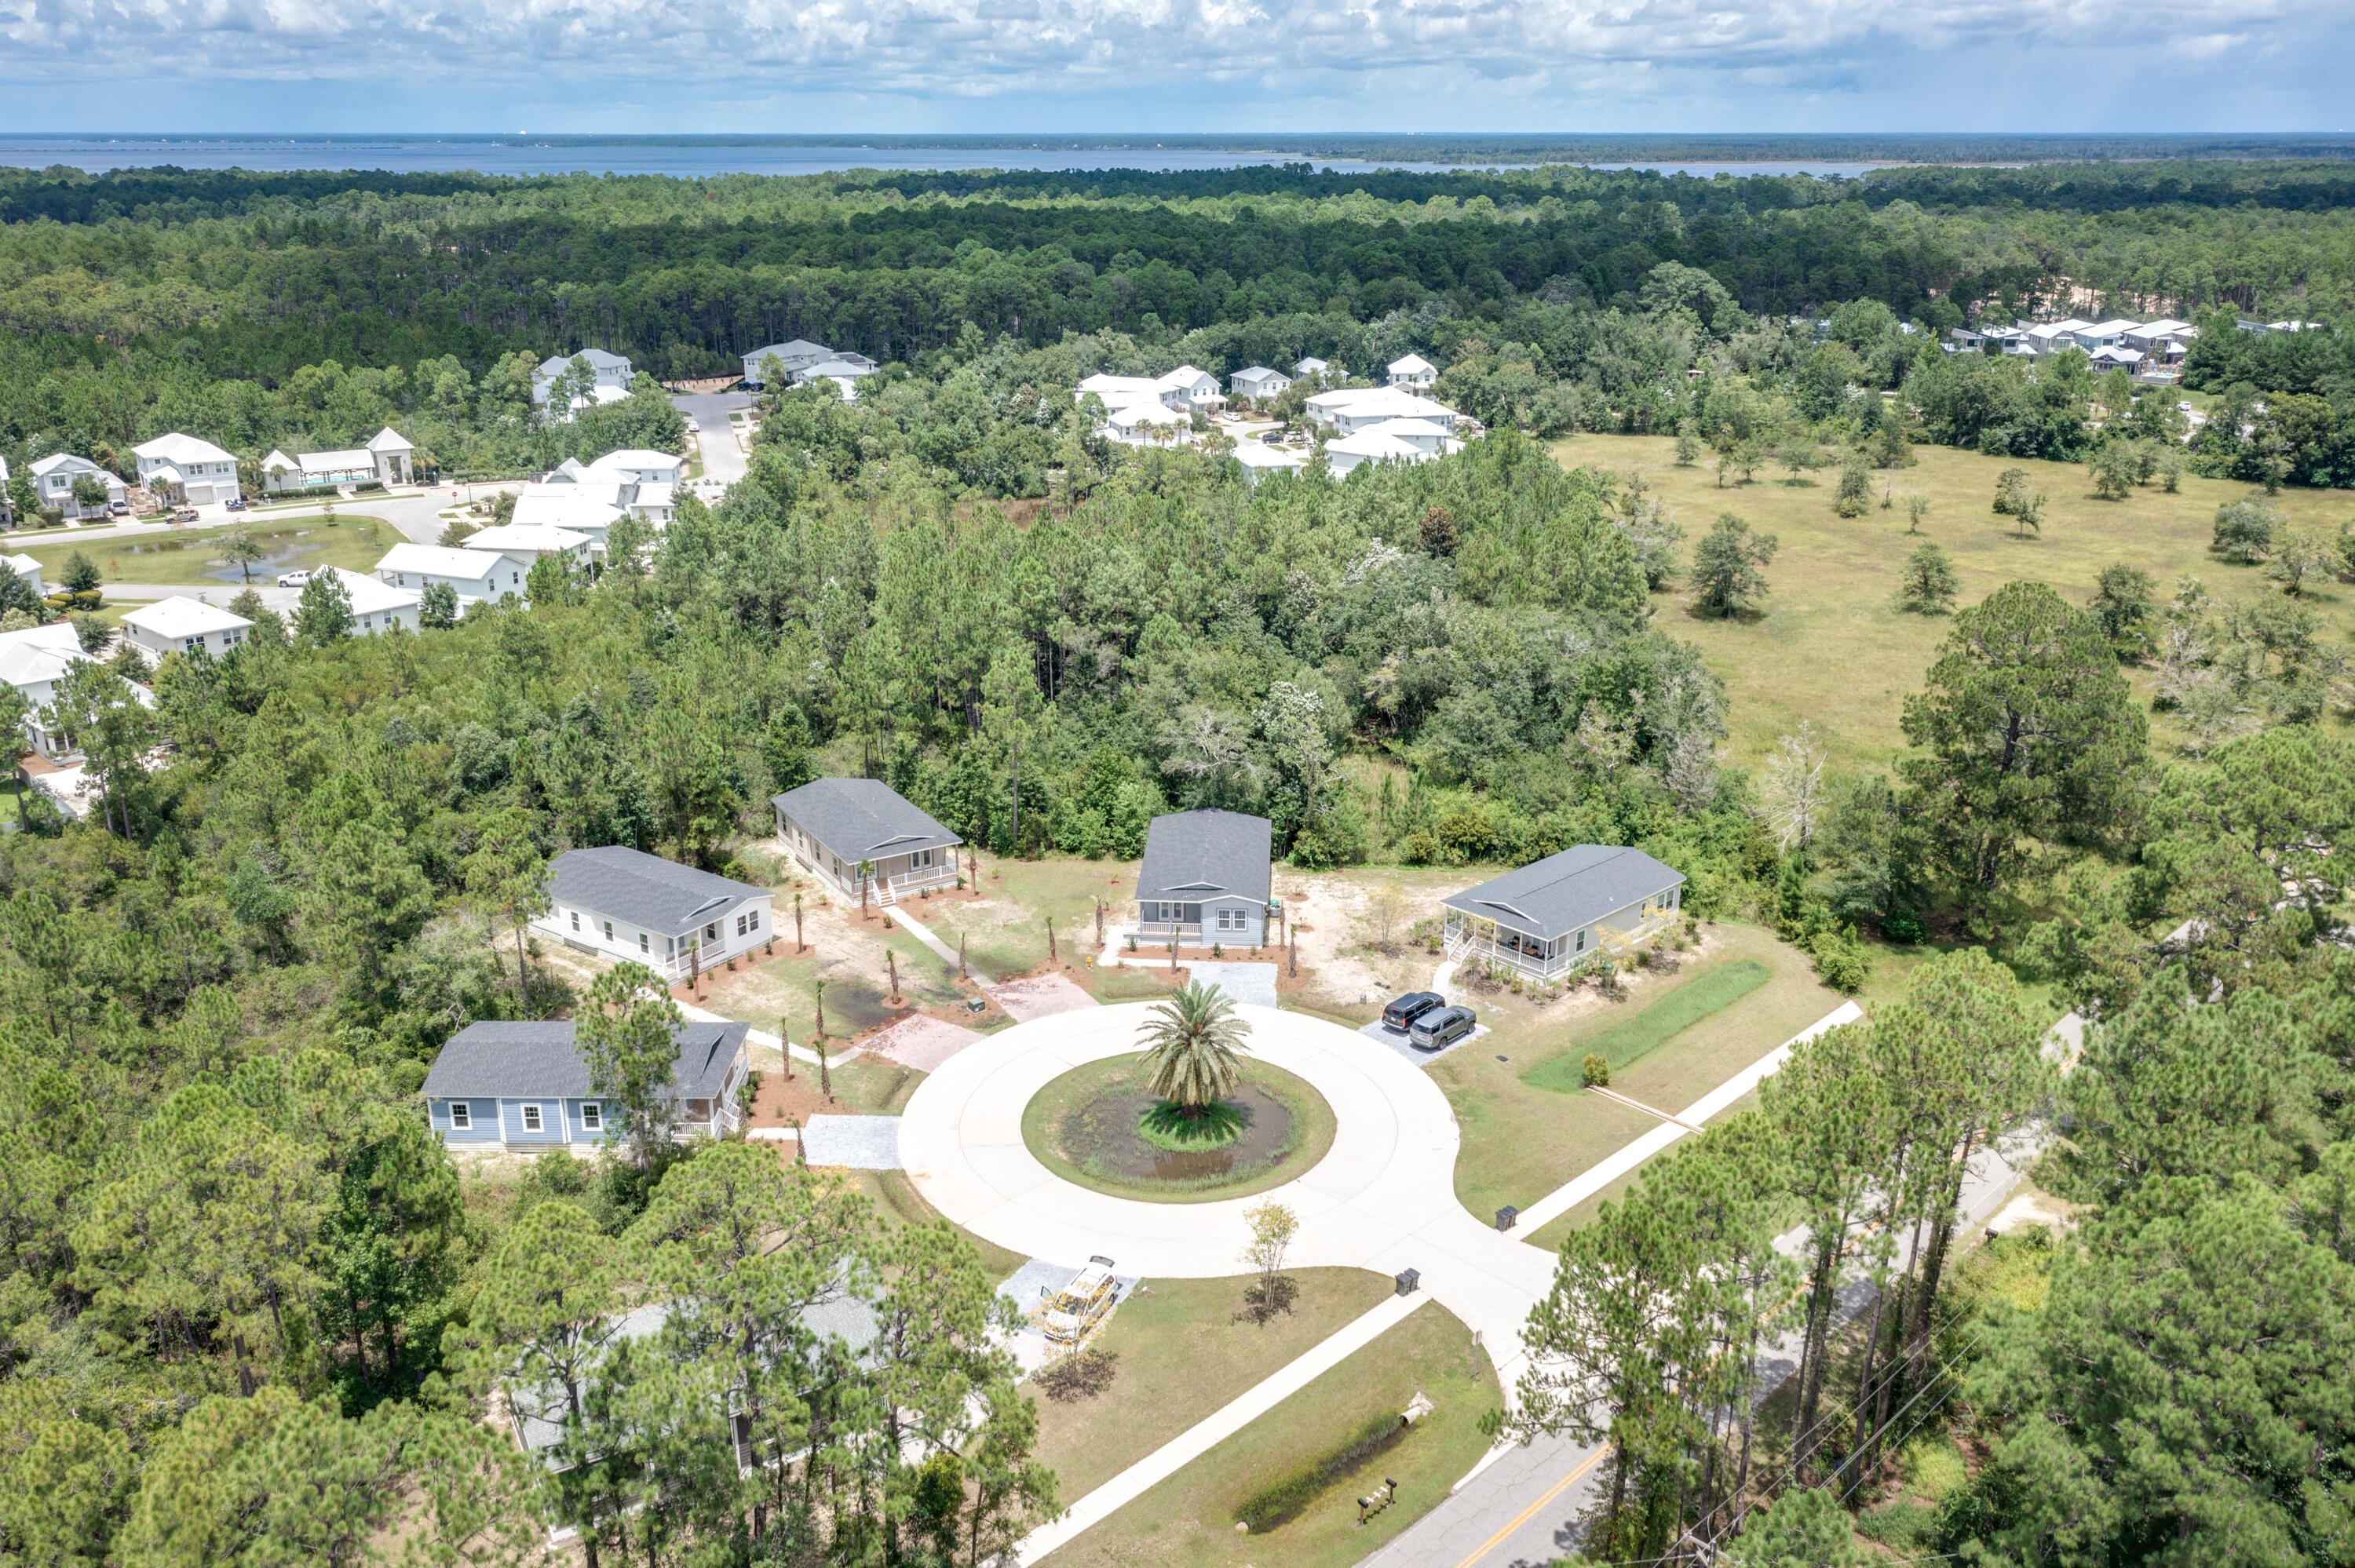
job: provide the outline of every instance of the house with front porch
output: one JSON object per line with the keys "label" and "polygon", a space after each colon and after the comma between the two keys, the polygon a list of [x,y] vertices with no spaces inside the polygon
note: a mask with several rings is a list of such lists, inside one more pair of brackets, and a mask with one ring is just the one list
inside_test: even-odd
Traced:
{"label": "house with front porch", "polygon": [[586,954],[644,964],[669,981],[683,980],[761,947],[773,938],[772,890],[689,867],[623,845],[570,850],[550,863],[549,909],[533,920],[531,927]]}
{"label": "house with front porch", "polygon": [[[125,501],[127,493],[124,480],[87,458],[69,453],[53,453],[31,463],[28,471],[42,510],[59,512],[70,520],[105,513],[112,504]],[[104,498],[86,503],[75,500],[74,485],[77,479],[88,479],[104,488]],[[37,519],[19,519],[27,524]]]}
{"label": "house with front porch", "polygon": [[408,482],[413,444],[389,427],[385,427],[362,448],[290,455],[282,450],[274,450],[261,461],[264,491],[278,493],[334,489],[345,484]]}
{"label": "house with front porch", "polygon": [[209,442],[176,431],[134,447],[140,486],[192,507],[229,501],[240,495],[240,483],[235,456]]}
{"label": "house with front porch", "polygon": [[[579,1054],[572,1022],[476,1022],[450,1039],[441,1050],[422,1088],[431,1127],[450,1150],[528,1153],[568,1145],[594,1147],[626,1135],[626,1114],[593,1089],[588,1066]],[[737,1097],[749,1070],[748,1023],[688,1022],[674,1031],[678,1052],[666,1096],[674,1102],[673,1140],[724,1137],[742,1123]]]}
{"label": "house with front porch", "polygon": [[1639,850],[1625,846],[1579,845],[1443,899],[1444,951],[1450,961],[1506,969],[1543,986],[1557,985],[1616,944],[1642,939],[1672,925],[1678,916],[1684,875]]}
{"label": "house with front porch", "polygon": [[1150,823],[1136,887],[1136,933],[1140,942],[1167,942],[1174,936],[1181,945],[1204,946],[1213,943],[1256,948],[1263,945],[1272,904],[1272,826],[1268,819],[1220,810],[1201,810],[1156,817]]}
{"label": "house with front porch", "polygon": [[958,875],[954,852],[964,841],[881,781],[865,779],[829,778],[817,779],[773,798],[780,840],[802,866],[827,881],[853,900],[869,895],[886,906],[931,887],[953,885]]}

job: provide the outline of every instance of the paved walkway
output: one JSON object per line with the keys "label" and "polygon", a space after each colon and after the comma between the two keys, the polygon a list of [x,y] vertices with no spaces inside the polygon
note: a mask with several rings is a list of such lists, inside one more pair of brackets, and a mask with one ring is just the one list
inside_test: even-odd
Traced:
{"label": "paved walkway", "polygon": [[1419,1295],[1389,1298],[1252,1389],[1080,1499],[1063,1516],[1028,1535],[1017,1548],[1017,1561],[1027,1568],[1230,1437],[1399,1323],[1428,1299]]}
{"label": "paved walkway", "polygon": [[[954,969],[960,960],[957,950],[932,932],[930,927],[909,914],[904,903],[890,906],[886,913],[931,951],[942,959]],[[967,962],[964,971],[973,981],[986,990],[994,984],[987,976]]]}
{"label": "paved walkway", "polygon": [[803,1122],[800,1139],[805,1160],[811,1165],[870,1170],[897,1170],[902,1166],[899,1145],[900,1118],[885,1116],[859,1116],[812,1115]]}
{"label": "paved walkway", "polygon": [[1063,1013],[1018,1024],[959,1054],[918,1086],[902,1117],[901,1150],[912,1181],[941,1213],[993,1243],[1029,1255],[1063,1259],[1105,1255],[1122,1270],[1153,1277],[1219,1277],[1242,1272],[1248,1209],[1270,1199],[1288,1205],[1301,1219],[1291,1266],[1362,1267],[1386,1275],[1418,1269],[1423,1289],[1482,1335],[1509,1393],[1519,1357],[1518,1334],[1529,1309],[1551,1284],[1552,1258],[1477,1222],[1455,1201],[1452,1175],[1460,1139],[1452,1106],[1425,1073],[1343,1028],[1305,1015],[1244,1004],[1251,1054],[1309,1082],[1333,1108],[1337,1128],[1329,1155],[1302,1177],[1254,1198],[1168,1205],[1095,1193],[1053,1175],[1023,1144],[1022,1110],[1050,1080],[1078,1065],[1135,1051],[1150,1006],[1138,1002]]}
{"label": "paved walkway", "polygon": [[989,988],[991,996],[1017,1022],[1026,1022],[1060,1014],[1098,1008],[1096,999],[1075,982],[1058,972],[998,983]]}

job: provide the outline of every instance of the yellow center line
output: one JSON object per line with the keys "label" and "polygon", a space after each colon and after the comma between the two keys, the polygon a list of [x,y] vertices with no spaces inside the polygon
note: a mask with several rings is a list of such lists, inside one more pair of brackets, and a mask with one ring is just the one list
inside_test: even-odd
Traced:
{"label": "yellow center line", "polygon": [[1606,1443],[1591,1454],[1538,1499],[1461,1561],[1455,1568],[1471,1568],[1568,1488],[1588,1472],[1611,1448]]}

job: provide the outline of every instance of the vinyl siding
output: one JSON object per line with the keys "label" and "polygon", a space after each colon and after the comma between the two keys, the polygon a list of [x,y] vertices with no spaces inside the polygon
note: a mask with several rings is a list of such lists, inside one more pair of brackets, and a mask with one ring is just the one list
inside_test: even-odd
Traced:
{"label": "vinyl siding", "polygon": [[430,1107],[434,1130],[446,1140],[454,1143],[496,1143],[501,1141],[497,1101],[480,1099],[465,1100],[472,1112],[472,1128],[464,1129],[453,1129],[448,1101],[433,1100]]}
{"label": "vinyl siding", "polygon": [[[511,1145],[557,1144],[564,1141],[565,1122],[560,1113],[564,1102],[555,1099],[527,1098],[501,1099],[499,1118],[506,1142]],[[527,1130],[523,1123],[526,1106],[538,1106],[540,1110],[541,1128],[537,1131]]]}

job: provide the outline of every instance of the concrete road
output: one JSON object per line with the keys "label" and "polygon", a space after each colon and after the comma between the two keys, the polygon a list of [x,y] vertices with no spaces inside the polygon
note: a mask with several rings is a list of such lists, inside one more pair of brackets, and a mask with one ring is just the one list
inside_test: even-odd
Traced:
{"label": "concrete road", "polygon": [[[177,596],[196,599],[226,609],[247,585],[208,581],[197,585],[107,584],[104,590],[108,602],[152,601]],[[266,608],[290,616],[300,600],[302,589],[278,588],[272,578],[257,578],[251,586]]]}
{"label": "concrete road", "polygon": [[[1581,1446],[1562,1438],[1542,1438],[1497,1457],[1415,1525],[1360,1564],[1360,1568],[1540,1568],[1580,1549],[1599,1481],[1607,1478],[1604,1446]],[[2039,1129],[1999,1150],[1986,1150],[1974,1159],[1965,1182],[1958,1245],[2003,1209],[2046,1139]],[[2083,1049],[2083,1022],[2073,1012],[2056,1023],[2047,1042],[2047,1054],[2066,1064]],[[1765,1393],[1772,1392],[1796,1372],[1796,1340],[1788,1340],[1760,1358]],[[1843,1323],[1869,1308],[1873,1296],[1869,1281],[1852,1278],[1840,1288],[1838,1313]],[[1778,1249],[1792,1253],[1806,1243],[1806,1232],[1800,1229],[1777,1239]]]}
{"label": "concrete road", "polygon": [[730,411],[755,406],[758,397],[741,391],[709,394],[673,394],[670,400],[680,411],[697,420],[705,478],[725,485],[742,477],[747,468],[746,454],[735,436],[737,426],[728,418]]}
{"label": "concrete road", "polygon": [[[109,541],[160,536],[201,537],[240,526],[261,526],[315,513],[315,505],[269,504],[233,514],[215,505],[199,508],[199,521],[176,527],[165,522],[125,522],[103,527],[24,528],[0,533],[0,554],[49,546],[102,545]],[[436,544],[446,523],[441,514],[450,507],[519,487],[517,483],[489,483],[455,487],[442,485],[427,490],[396,492],[336,501],[338,516],[370,516],[384,519],[413,543]]]}

